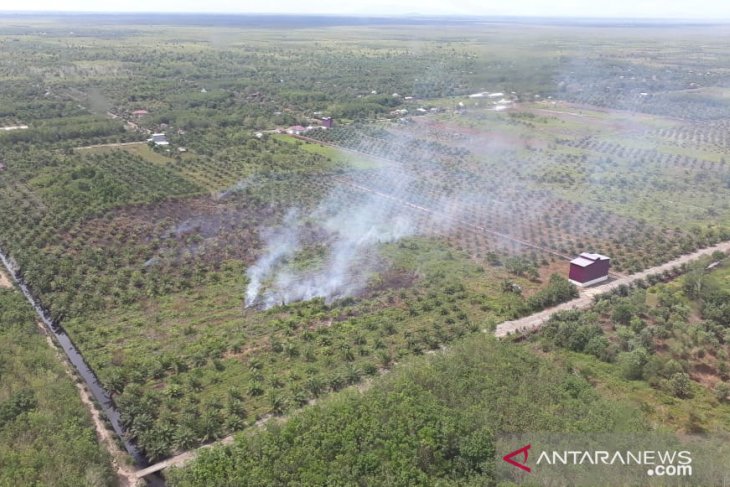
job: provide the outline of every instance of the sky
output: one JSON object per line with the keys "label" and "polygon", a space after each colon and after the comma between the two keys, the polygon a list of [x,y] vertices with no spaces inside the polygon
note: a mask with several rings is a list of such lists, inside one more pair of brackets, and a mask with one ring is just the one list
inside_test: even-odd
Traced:
{"label": "sky", "polygon": [[1,0],[0,10],[48,11],[123,12],[196,12],[219,13],[275,13],[385,15],[419,14],[452,15],[470,15],[562,17],[657,18],[725,20],[730,19],[730,0],[613,0],[607,1],[585,0],[414,0],[272,0],[266,1],[234,0],[121,0],[106,2],[95,0],[24,0],[20,2]]}

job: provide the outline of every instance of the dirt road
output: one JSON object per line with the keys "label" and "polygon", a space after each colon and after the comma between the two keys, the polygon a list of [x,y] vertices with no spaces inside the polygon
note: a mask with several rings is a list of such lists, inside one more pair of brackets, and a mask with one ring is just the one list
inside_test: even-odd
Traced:
{"label": "dirt road", "polygon": [[143,141],[138,141],[134,142],[112,143],[100,144],[78,147],[74,150],[82,150],[98,148],[109,148],[129,146],[138,145],[143,145],[147,143]]}
{"label": "dirt road", "polygon": [[606,293],[622,285],[628,285],[653,274],[659,274],[665,271],[697,259],[702,256],[711,254],[716,251],[730,252],[730,241],[685,255],[664,264],[628,276],[613,280],[605,284],[582,290],[580,296],[573,300],[554,307],[520,319],[505,322],[497,326],[495,336],[502,337],[512,334],[529,332],[539,328],[554,314],[561,311],[575,309],[586,309],[592,305],[594,296]]}
{"label": "dirt road", "polygon": [[13,287],[12,283],[6,274],[1,270],[0,271],[0,288],[11,288]]}
{"label": "dirt road", "polygon": [[138,478],[135,474],[134,468],[125,462],[126,454],[118,446],[113,435],[106,427],[100,413],[94,405],[93,400],[89,391],[84,386],[82,381],[78,381],[66,359],[63,353],[56,345],[51,337],[47,332],[43,323],[38,322],[37,325],[41,334],[45,336],[49,346],[56,354],[58,359],[68,376],[75,384],[79,393],[82,402],[90,413],[91,417],[98,439],[110,454],[113,467],[117,475],[120,487],[134,487],[137,483]]}
{"label": "dirt road", "polygon": [[235,438],[231,435],[211,444],[205,445],[196,449],[190,450],[153,465],[149,467],[135,472],[134,475],[138,480],[143,478],[149,475],[166,469],[173,466],[177,467],[181,467],[195,459],[199,455],[200,451],[217,446],[232,444]]}

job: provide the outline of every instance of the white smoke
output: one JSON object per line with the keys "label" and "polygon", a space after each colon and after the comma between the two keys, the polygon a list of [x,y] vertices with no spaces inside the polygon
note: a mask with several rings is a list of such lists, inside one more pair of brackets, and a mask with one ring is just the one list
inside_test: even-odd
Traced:
{"label": "white smoke", "polygon": [[[416,228],[411,215],[398,204],[367,193],[355,205],[343,205],[343,194],[349,189],[341,188],[305,218],[297,221],[298,212],[290,212],[280,227],[265,232],[264,242],[267,251],[248,271],[249,283],[246,293],[246,307],[255,305],[267,308],[278,305],[321,297],[328,301],[356,294],[367,286],[368,275],[373,269],[374,264],[368,256],[377,244],[392,242],[413,234]],[[301,237],[301,222],[307,220],[318,222],[329,237],[325,261],[319,265],[303,270],[291,269],[284,261],[303,249],[306,244]]]}
{"label": "white smoke", "polygon": [[243,180],[239,181],[233,186],[225,190],[219,192],[213,195],[213,199],[217,201],[221,200],[226,198],[232,194],[243,191],[249,187],[252,182],[252,178],[248,178]]}
{"label": "white smoke", "polygon": [[281,226],[277,229],[265,231],[263,235],[266,244],[267,252],[252,266],[248,268],[247,275],[249,282],[246,292],[245,304],[248,308],[257,302],[263,282],[282,261],[294,255],[299,249],[298,220],[298,210],[290,210],[286,216]]}

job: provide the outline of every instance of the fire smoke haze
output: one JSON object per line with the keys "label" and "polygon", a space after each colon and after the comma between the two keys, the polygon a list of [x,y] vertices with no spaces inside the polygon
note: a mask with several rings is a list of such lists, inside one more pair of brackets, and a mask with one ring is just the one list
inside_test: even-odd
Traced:
{"label": "fire smoke haze", "polygon": [[[418,155],[410,153],[416,140],[409,131],[389,132],[388,140],[391,150],[382,164],[373,169],[355,170],[333,179],[334,185],[329,195],[311,212],[292,208],[278,227],[262,229],[263,253],[247,271],[248,283],[244,305],[264,308],[322,297],[327,302],[357,294],[367,287],[369,278],[384,267],[375,250],[379,244],[394,242],[406,237],[420,234],[445,235],[458,226],[474,232],[474,223],[465,215],[470,205],[500,205],[500,212],[506,215],[512,211],[495,200],[486,186],[466,187],[459,182],[453,191],[443,191],[438,180],[452,173],[439,161],[442,156],[418,143]],[[326,246],[323,261],[303,269],[291,264],[293,260],[313,243]],[[512,142],[486,140],[483,145],[491,152],[507,151],[514,146]],[[372,147],[364,147],[375,142],[365,137],[358,150],[363,153],[372,153]]]}
{"label": "fire smoke haze", "polygon": [[[374,193],[361,192],[343,183],[337,187],[311,212],[304,214],[298,209],[289,210],[280,226],[264,229],[261,233],[265,251],[247,271],[249,283],[246,290],[245,303],[247,307],[258,306],[265,308],[320,297],[329,302],[335,299],[353,295],[365,288],[370,274],[377,269],[378,263],[373,257],[373,249],[379,244],[392,242],[416,233],[415,215],[395,200],[390,200]],[[327,246],[323,261],[305,269],[297,269],[290,265],[293,258],[312,243],[308,223],[316,225],[326,237],[324,242],[316,242]],[[399,172],[399,186],[405,190],[409,180],[407,176]]]}

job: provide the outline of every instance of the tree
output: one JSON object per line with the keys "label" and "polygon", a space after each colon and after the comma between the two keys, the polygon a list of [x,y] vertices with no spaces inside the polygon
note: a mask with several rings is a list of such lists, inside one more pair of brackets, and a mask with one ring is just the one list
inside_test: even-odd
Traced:
{"label": "tree", "polygon": [[675,373],[671,378],[669,382],[670,389],[672,394],[676,397],[681,398],[687,398],[691,397],[692,393],[691,380],[688,374],[683,372],[681,373]]}
{"label": "tree", "polygon": [[626,325],[628,326],[635,314],[635,310],[629,302],[623,300],[614,306],[611,316],[612,321],[619,324]]}
{"label": "tree", "polygon": [[618,361],[621,372],[624,378],[631,380],[640,380],[643,376],[643,368],[648,359],[648,353],[642,348],[638,348],[630,352],[626,352],[619,354]]}
{"label": "tree", "polygon": [[683,281],[683,289],[686,295],[694,299],[698,299],[702,297],[702,293],[704,289],[704,285],[706,278],[706,271],[700,267],[686,274]]}
{"label": "tree", "polygon": [[715,386],[714,393],[717,400],[721,402],[727,402],[730,398],[730,385],[726,382],[720,382]]}

